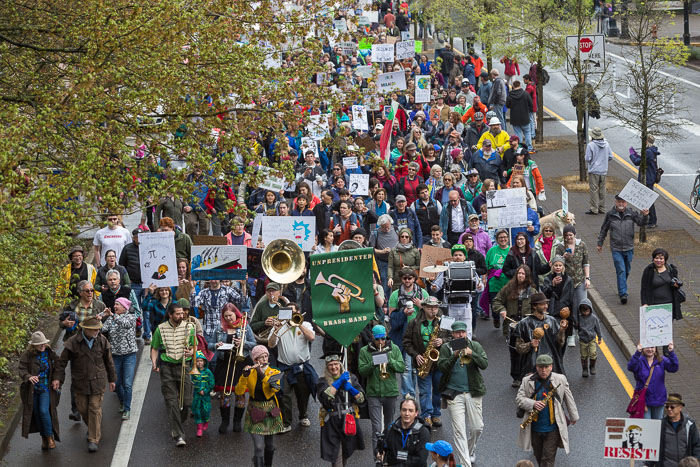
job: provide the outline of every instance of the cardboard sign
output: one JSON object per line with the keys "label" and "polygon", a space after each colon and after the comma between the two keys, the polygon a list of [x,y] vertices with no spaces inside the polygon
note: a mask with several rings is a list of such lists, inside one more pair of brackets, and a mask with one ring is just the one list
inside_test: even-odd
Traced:
{"label": "cardboard sign", "polygon": [[640,342],[643,347],[649,347],[666,346],[673,340],[672,317],[672,304],[649,305],[640,307]]}
{"label": "cardboard sign", "polygon": [[353,156],[354,157],[343,157],[343,167],[346,169],[353,169],[358,167],[358,158]]}
{"label": "cardboard sign", "polygon": [[316,229],[316,218],[313,216],[282,216],[263,216],[262,221],[262,238],[265,245],[276,239],[286,239],[291,240],[298,244],[303,251],[311,251],[314,245]]}
{"label": "cardboard sign", "polygon": [[227,245],[227,240],[225,236],[220,236],[198,235],[194,235],[190,237],[192,238],[193,245]]}
{"label": "cardboard sign", "polygon": [[396,90],[405,90],[407,86],[406,83],[405,72],[401,70],[396,72],[384,73],[378,75],[377,80],[377,90],[381,93],[385,93],[390,92]]}
{"label": "cardboard sign", "polygon": [[661,420],[655,419],[620,418],[607,418],[605,425],[604,458],[655,461],[659,461],[659,448],[661,432]]}
{"label": "cardboard sign", "polygon": [[525,168],[523,164],[515,164],[512,169],[512,176],[521,175],[519,176],[524,176],[524,168]]}
{"label": "cardboard sign", "polygon": [[369,195],[369,182],[370,174],[349,174],[349,191],[352,196],[365,196]]}
{"label": "cardboard sign", "polygon": [[426,103],[430,102],[431,88],[431,75],[417,75],[415,82],[415,103]]}
{"label": "cardboard sign", "polygon": [[161,232],[143,233],[139,234],[139,256],[141,276],[144,283],[149,285],[154,284],[158,287],[170,287],[179,285],[177,270],[175,243],[174,241],[175,233],[171,231],[169,232]]}
{"label": "cardboard sign", "polygon": [[242,245],[207,245],[203,246],[193,246],[191,250],[192,280],[238,280],[245,279],[247,264],[247,247]]}
{"label": "cardboard sign", "polygon": [[393,44],[374,44],[371,46],[372,52],[372,61],[378,63],[394,63],[394,48]]}
{"label": "cardboard sign", "polygon": [[394,45],[393,44],[397,43],[399,38],[394,36],[387,36],[386,39],[386,43]]}
{"label": "cardboard sign", "polygon": [[486,200],[488,219],[488,227],[497,229],[506,228],[524,227],[527,226],[527,207],[525,187],[505,189],[494,191],[487,191],[486,196]]}
{"label": "cardboard sign", "polygon": [[400,60],[413,58],[415,54],[415,45],[414,41],[410,40],[406,40],[404,41],[396,43],[396,57]]}
{"label": "cardboard sign", "polygon": [[373,140],[370,136],[365,134],[366,135],[359,136],[355,138],[355,144],[362,148],[364,154],[377,149],[377,142]]}
{"label": "cardboard sign", "polygon": [[428,266],[439,265],[443,265],[445,261],[449,261],[452,257],[450,249],[431,246],[429,245],[424,245],[422,249],[420,266],[419,277],[431,280],[435,280],[437,277],[437,273],[429,273],[424,271],[424,268]]}
{"label": "cardboard sign", "polygon": [[619,196],[640,210],[648,210],[654,203],[658,197],[659,194],[648,188],[643,184],[634,179],[630,179],[623,189],[620,193]]}

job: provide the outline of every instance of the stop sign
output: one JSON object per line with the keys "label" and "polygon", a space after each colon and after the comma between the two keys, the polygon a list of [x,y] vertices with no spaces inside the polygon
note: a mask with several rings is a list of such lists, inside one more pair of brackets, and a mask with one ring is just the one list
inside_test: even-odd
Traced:
{"label": "stop sign", "polygon": [[581,38],[579,44],[579,48],[581,53],[588,53],[592,50],[593,46],[593,41],[589,38]]}

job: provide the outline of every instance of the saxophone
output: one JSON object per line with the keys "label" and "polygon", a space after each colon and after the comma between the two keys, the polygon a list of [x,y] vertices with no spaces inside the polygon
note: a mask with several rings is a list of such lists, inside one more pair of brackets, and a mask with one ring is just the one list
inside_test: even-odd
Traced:
{"label": "saxophone", "polygon": [[[521,429],[525,429],[529,424],[533,422],[535,418],[540,412],[534,408],[530,413],[528,417],[520,426]],[[541,401],[548,405],[550,400],[553,398],[560,384],[559,384],[551,390],[550,390],[546,397]]]}
{"label": "saxophone", "polygon": [[437,320],[434,325],[428,344],[423,354],[424,362],[418,369],[418,377],[425,378],[430,372],[433,364],[437,362],[439,358],[439,352],[435,345],[435,340],[437,339],[440,328],[440,320]]}

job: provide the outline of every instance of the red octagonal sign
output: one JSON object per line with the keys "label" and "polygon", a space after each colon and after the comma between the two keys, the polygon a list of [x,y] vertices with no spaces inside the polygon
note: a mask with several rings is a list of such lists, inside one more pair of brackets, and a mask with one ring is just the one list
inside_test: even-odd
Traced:
{"label": "red octagonal sign", "polygon": [[593,48],[593,41],[589,38],[581,38],[579,44],[579,48],[581,53],[589,53]]}

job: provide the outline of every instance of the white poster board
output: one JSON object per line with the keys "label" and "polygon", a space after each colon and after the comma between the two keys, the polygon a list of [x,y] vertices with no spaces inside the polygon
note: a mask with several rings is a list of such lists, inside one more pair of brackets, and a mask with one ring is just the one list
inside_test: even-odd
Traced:
{"label": "white poster board", "polygon": [[309,137],[315,141],[320,141],[329,135],[330,129],[328,120],[328,116],[324,114],[325,115],[311,115],[309,118],[309,122],[306,126],[306,129],[309,135]]}
{"label": "white poster board", "polygon": [[430,102],[431,88],[431,75],[417,75],[415,83],[415,103],[426,103]]}
{"label": "white poster board", "polygon": [[564,215],[568,214],[568,208],[569,204],[568,195],[568,190],[563,186],[561,186],[562,200],[562,208]]}
{"label": "white poster board", "polygon": [[345,18],[340,18],[342,19],[334,20],[333,23],[333,27],[339,32],[347,32],[347,24]]}
{"label": "white poster board", "polygon": [[396,57],[400,60],[413,58],[415,54],[415,40],[404,40],[395,44],[396,48]]}
{"label": "white poster board", "polygon": [[661,420],[655,419],[620,418],[607,418],[605,425],[604,458],[619,459],[629,459],[647,461],[659,461],[659,448],[661,432]]}
{"label": "white poster board", "polygon": [[301,137],[301,145],[300,150],[302,155],[304,154],[309,150],[313,150],[317,161],[319,158],[319,154],[318,147],[316,142],[313,138],[309,137]]}
{"label": "white poster board", "polygon": [[401,41],[407,41],[409,40],[411,36],[410,31],[401,31]]}
{"label": "white poster board", "polygon": [[527,226],[527,207],[525,187],[492,191],[487,191],[486,195],[486,199],[488,219],[488,227],[497,229],[523,227]]}
{"label": "white poster board", "polygon": [[337,45],[339,45],[344,55],[351,55],[357,50],[358,44],[354,42],[350,41],[343,41],[345,42],[341,42]]}
{"label": "white poster board", "polygon": [[358,167],[358,158],[354,156],[352,157],[343,157],[343,167],[346,169],[353,169]]}
{"label": "white poster board", "polygon": [[349,191],[352,196],[365,196],[369,195],[369,182],[370,174],[349,174]]}
{"label": "white poster board", "polygon": [[271,169],[270,167],[262,166],[258,166],[258,170],[266,175],[266,177],[258,186],[265,189],[270,190],[276,193],[279,193],[279,191],[284,189],[285,184],[285,180],[283,177],[279,177],[272,175],[270,175]]}
{"label": "white poster board", "polygon": [[635,207],[641,210],[648,210],[654,203],[658,197],[659,194],[648,188],[634,179],[630,179],[623,189],[620,193],[619,196]]}
{"label": "white poster board", "polygon": [[352,127],[357,130],[364,131],[369,131],[369,126],[366,106],[361,105],[352,105],[352,114],[353,118],[352,123]]}
{"label": "white poster board", "polygon": [[640,306],[640,342],[643,347],[649,347],[666,346],[673,340],[672,323],[672,304],[667,304]]}
{"label": "white poster board", "polygon": [[174,240],[176,233],[172,232],[161,232],[143,233],[139,234],[139,256],[141,276],[144,284],[148,286],[154,284],[158,287],[167,287],[178,286],[178,280],[175,245]]}
{"label": "white poster board", "polygon": [[247,264],[247,247],[243,245],[200,245],[191,247],[192,280],[238,280],[245,279]]}
{"label": "white poster board", "polygon": [[257,243],[260,236],[262,221],[263,217],[265,217],[263,213],[258,213],[255,217],[253,225],[252,232],[251,244],[253,248],[257,248]]}
{"label": "white poster board", "polygon": [[379,74],[377,78],[377,89],[380,94],[397,90],[402,90],[406,89],[407,85],[406,86],[405,71],[397,71],[394,72]]}
{"label": "white poster board", "polygon": [[378,17],[379,12],[377,11],[365,11],[364,10],[363,15],[369,18],[370,23],[377,23],[379,22]]}
{"label": "white poster board", "polygon": [[364,78],[369,78],[372,76],[373,68],[371,65],[364,65],[362,66],[357,66],[355,69],[355,73],[357,76],[361,76]]}
{"label": "white poster board", "polygon": [[265,245],[276,239],[286,239],[291,240],[298,244],[304,251],[311,251],[315,241],[316,219],[314,216],[286,216],[282,217],[278,216],[264,216],[262,220],[262,238]]}
{"label": "white poster board", "polygon": [[373,44],[371,54],[373,62],[378,63],[394,63],[394,44]]}

